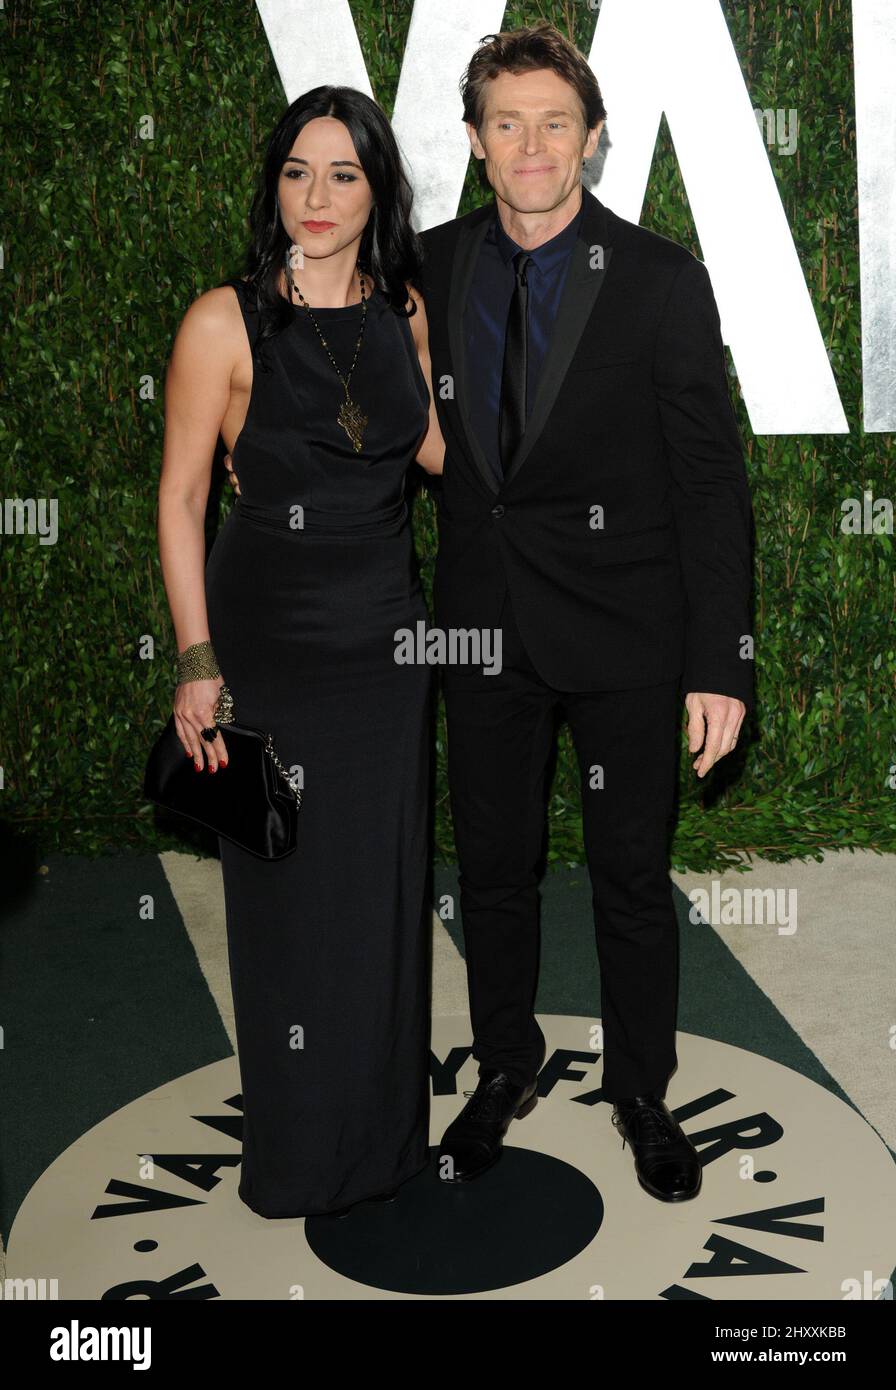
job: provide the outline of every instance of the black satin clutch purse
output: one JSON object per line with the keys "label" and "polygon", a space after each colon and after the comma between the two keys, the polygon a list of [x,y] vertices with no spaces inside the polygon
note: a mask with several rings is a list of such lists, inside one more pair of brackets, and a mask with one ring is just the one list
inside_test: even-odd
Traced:
{"label": "black satin clutch purse", "polygon": [[275,752],[271,734],[233,721],[218,720],[228,755],[228,767],[211,776],[205,771],[198,775],[179,740],[173,714],[149,753],[142,789],[147,800],[199,824],[262,859],[273,860],[284,858],[296,849],[298,812],[302,799],[302,791],[294,787]]}

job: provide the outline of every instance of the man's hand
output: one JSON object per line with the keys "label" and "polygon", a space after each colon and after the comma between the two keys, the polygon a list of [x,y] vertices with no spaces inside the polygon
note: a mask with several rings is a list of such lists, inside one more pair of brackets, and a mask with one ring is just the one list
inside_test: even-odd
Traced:
{"label": "man's hand", "polygon": [[228,480],[237,495],[241,495],[238,479],[232,467],[232,460],[229,452],[224,459],[224,464],[228,474]]}
{"label": "man's hand", "polygon": [[691,754],[703,748],[702,754],[692,765],[700,778],[704,777],[718,759],[730,753],[736,744],[740,728],[746,712],[745,704],[740,700],[729,696],[700,692],[691,692],[684,697],[688,715],[688,749]]}

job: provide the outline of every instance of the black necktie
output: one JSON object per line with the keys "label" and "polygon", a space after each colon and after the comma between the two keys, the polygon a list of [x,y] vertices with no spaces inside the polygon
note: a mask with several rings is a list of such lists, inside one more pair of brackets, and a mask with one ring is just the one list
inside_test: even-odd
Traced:
{"label": "black necktie", "polygon": [[507,320],[502,376],[499,418],[499,437],[502,471],[506,473],[526,426],[527,340],[527,314],[528,292],[526,277],[527,267],[533,257],[521,250],[515,253],[513,258],[516,282]]}

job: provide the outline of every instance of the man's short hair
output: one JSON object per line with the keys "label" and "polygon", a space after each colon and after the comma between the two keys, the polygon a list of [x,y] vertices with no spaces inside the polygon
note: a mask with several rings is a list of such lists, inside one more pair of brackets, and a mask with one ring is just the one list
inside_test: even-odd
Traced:
{"label": "man's short hair", "polygon": [[484,115],[486,84],[504,72],[516,73],[550,68],[574,88],[581,102],[586,127],[589,131],[607,116],[597,80],[583,55],[553,24],[543,20],[530,26],[485,36],[461,79],[460,90],[463,101],[463,120],[479,131]]}

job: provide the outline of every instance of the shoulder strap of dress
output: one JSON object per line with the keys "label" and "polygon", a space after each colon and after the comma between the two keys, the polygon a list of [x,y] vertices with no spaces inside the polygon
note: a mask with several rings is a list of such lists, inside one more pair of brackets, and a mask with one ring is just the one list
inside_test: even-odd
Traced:
{"label": "shoulder strap of dress", "polygon": [[251,349],[254,349],[258,332],[259,320],[255,290],[253,285],[239,277],[230,277],[222,283],[233,287],[236,292]]}

